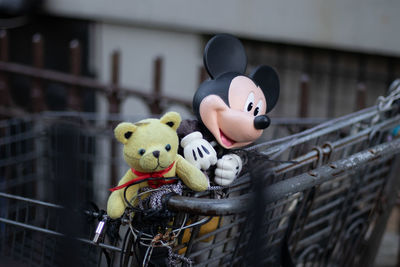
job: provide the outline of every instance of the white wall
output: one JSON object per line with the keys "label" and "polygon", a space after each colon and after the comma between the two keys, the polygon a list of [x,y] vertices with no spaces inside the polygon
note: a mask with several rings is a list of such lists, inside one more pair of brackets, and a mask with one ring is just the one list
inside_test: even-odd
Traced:
{"label": "white wall", "polygon": [[396,0],[271,0],[207,0],[200,1],[178,0],[63,0],[52,0],[46,2],[46,8],[49,12],[66,16],[133,25],[201,33],[229,32],[239,36],[252,39],[276,41],[284,41],[292,43],[368,51],[373,53],[394,54],[400,55],[400,40],[398,28],[400,24],[400,1]]}
{"label": "white wall", "polygon": [[[120,77],[120,84],[127,87],[137,88],[143,91],[149,92],[153,86],[154,60],[159,56],[163,56],[162,79],[162,89],[164,94],[191,100],[198,85],[199,73],[199,68],[202,64],[202,41],[201,37],[194,34],[166,31],[100,23],[95,27],[95,41],[94,48],[96,49],[94,65],[97,66],[99,78],[104,81],[110,81],[110,64],[112,52],[117,49],[121,52],[120,65],[121,76]],[[123,103],[122,110],[124,114],[129,115],[137,114],[142,115],[148,115],[150,110],[138,99],[130,98]],[[99,99],[99,110],[105,111],[109,108],[103,99]]]}

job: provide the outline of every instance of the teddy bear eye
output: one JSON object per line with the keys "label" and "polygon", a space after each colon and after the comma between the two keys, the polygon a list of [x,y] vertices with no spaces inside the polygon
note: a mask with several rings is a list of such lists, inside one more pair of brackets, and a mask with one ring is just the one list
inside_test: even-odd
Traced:
{"label": "teddy bear eye", "polygon": [[145,149],[141,149],[138,151],[140,155],[144,155],[145,151]]}
{"label": "teddy bear eye", "polygon": [[171,145],[169,144],[168,143],[165,147],[166,151],[170,151],[171,149]]}

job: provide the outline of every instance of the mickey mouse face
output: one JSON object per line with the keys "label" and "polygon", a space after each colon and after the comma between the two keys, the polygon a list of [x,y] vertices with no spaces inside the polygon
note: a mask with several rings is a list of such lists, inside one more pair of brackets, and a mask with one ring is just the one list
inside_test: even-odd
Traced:
{"label": "mickey mouse face", "polygon": [[271,110],[275,105],[279,96],[279,79],[275,71],[270,66],[259,66],[251,75],[247,76],[244,73],[247,65],[247,61],[243,46],[238,39],[230,35],[223,34],[214,36],[207,44],[204,55],[204,64],[209,74],[212,79],[205,82],[200,86],[195,95],[193,101],[193,105],[194,111],[197,116],[214,136],[220,145],[228,149],[242,147],[251,143],[261,136],[263,130],[269,126],[270,120],[265,114]]}

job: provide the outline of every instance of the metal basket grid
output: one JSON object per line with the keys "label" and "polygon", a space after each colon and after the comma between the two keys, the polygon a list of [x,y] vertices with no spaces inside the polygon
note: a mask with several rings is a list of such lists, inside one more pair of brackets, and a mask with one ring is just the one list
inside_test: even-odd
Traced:
{"label": "metal basket grid", "polygon": [[[252,186],[253,177],[248,173],[236,180],[226,192],[226,198],[217,199],[212,191],[189,196],[175,196],[170,199],[168,208],[177,212],[176,219],[183,214],[190,214],[192,221],[201,220],[209,217],[221,217],[217,228],[203,236],[198,235],[201,225],[190,228],[191,235],[187,242],[179,241],[173,251],[186,248],[185,256],[194,260],[196,266],[214,266],[243,265],[251,256],[246,248],[254,241],[254,224],[258,227],[256,233],[262,241],[261,249],[265,254],[261,266],[281,264],[285,257],[289,257],[299,266],[345,266],[364,263],[376,253],[376,242],[380,237],[397,192],[396,174],[399,164],[397,155],[400,151],[400,141],[392,136],[392,130],[400,124],[397,102],[382,110],[376,106],[325,122],[309,129],[310,120],[281,120],[266,134],[288,132],[296,128],[304,131],[281,138],[273,137],[272,141],[263,142],[247,149],[249,153],[262,154],[273,172],[259,173],[263,183],[261,212],[251,214]],[[141,118],[102,117],[94,114],[58,112],[13,119],[0,122],[0,241],[0,255],[36,266],[54,266],[59,264],[58,259],[63,252],[57,244],[63,234],[62,224],[66,203],[57,201],[57,191],[53,190],[65,176],[62,172],[66,167],[62,157],[65,152],[74,153],[70,163],[75,167],[72,173],[84,192],[76,198],[94,202],[104,208],[111,175],[115,174],[119,178],[127,168],[117,147],[116,157],[110,156],[114,141],[111,128],[118,121],[125,120],[136,121]],[[106,265],[105,257],[100,251],[108,251],[112,261],[117,263],[121,252],[130,258],[121,242],[110,241],[107,237],[102,244],[95,244],[90,241],[93,236],[95,224],[95,219],[84,223],[84,234],[79,237],[80,250],[85,252],[85,265]],[[72,137],[75,147],[71,148],[62,144],[70,142]],[[128,231],[126,227],[120,227],[121,237]],[[81,210],[87,209],[91,205],[84,203]]]}

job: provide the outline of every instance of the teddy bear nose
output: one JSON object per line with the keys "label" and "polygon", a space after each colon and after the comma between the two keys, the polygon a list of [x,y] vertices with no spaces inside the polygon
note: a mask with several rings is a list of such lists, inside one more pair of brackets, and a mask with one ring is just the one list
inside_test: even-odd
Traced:
{"label": "teddy bear nose", "polygon": [[157,151],[153,151],[152,154],[153,154],[155,158],[159,158],[160,152],[161,151],[155,150]]}
{"label": "teddy bear nose", "polygon": [[270,124],[270,120],[268,116],[264,115],[260,115],[260,116],[255,117],[254,122],[254,127],[259,130],[267,128]]}

